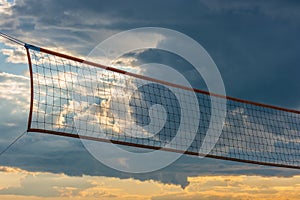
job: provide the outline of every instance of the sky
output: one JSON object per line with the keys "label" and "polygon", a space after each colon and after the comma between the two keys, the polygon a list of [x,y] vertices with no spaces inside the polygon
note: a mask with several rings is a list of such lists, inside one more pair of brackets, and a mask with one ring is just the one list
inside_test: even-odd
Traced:
{"label": "sky", "polygon": [[[223,79],[227,95],[263,103],[300,110],[300,84],[298,80],[300,55],[299,37],[300,33],[300,3],[296,1],[236,1],[206,0],[142,1],[135,0],[121,1],[102,1],[91,0],[83,1],[61,0],[0,0],[0,30],[29,43],[81,57],[85,57],[102,41],[119,32],[142,27],[161,27],[176,30],[192,38],[203,46],[215,62]],[[183,156],[167,167],[150,173],[136,174],[120,172],[110,168],[97,161],[84,147],[79,140],[35,133],[26,133],[13,147],[0,157],[0,199],[97,199],[214,199],[299,199],[300,170],[285,169],[217,160],[206,158],[201,159],[189,156]],[[0,150],[4,148],[27,128],[30,92],[28,68],[24,49],[0,38]],[[170,65],[175,64],[173,58],[167,56],[161,57],[151,50],[126,56],[134,56],[135,62],[145,63],[155,61]],[[192,79],[192,87],[202,87],[198,79]],[[180,69],[185,73],[189,76],[187,69]]]}

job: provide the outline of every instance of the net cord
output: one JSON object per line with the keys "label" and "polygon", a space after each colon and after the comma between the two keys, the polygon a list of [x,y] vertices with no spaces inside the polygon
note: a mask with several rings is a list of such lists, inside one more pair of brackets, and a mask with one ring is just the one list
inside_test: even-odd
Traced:
{"label": "net cord", "polygon": [[0,36],[10,41],[19,45],[24,46],[26,43],[12,36],[0,31]]}

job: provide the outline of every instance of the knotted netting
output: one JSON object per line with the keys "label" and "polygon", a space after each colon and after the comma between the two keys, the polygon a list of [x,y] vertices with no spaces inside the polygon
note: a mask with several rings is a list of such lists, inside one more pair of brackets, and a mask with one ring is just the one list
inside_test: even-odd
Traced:
{"label": "knotted netting", "polygon": [[[200,90],[191,90],[183,86],[172,84],[147,77],[100,65],[96,63],[86,62],[80,59],[44,49],[26,45],[31,75],[31,106],[28,127],[28,131],[45,133],[70,137],[107,142],[156,150],[164,150],[193,155],[201,155],[201,152],[208,152],[207,157],[266,165],[294,168],[300,168],[300,112],[223,96],[213,95]],[[222,112],[212,110],[212,102],[222,105],[224,97],[227,109],[225,121],[222,121],[221,134],[207,139],[206,135],[209,128],[221,129],[218,123],[210,128],[210,121],[212,114],[216,118],[222,118]],[[197,109],[187,106],[189,115],[183,115],[183,111],[179,101],[188,105],[195,104],[191,100],[195,94],[197,99]],[[208,143],[215,143],[212,149],[203,145],[204,137]],[[188,128],[195,126],[195,121],[198,120],[195,136]],[[175,135],[181,128],[181,135]],[[167,145],[172,141],[172,145]]]}

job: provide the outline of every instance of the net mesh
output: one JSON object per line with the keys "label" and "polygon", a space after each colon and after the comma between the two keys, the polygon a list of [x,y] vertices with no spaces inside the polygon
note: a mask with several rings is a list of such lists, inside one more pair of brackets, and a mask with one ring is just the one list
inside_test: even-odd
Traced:
{"label": "net mesh", "polygon": [[[299,121],[300,115],[296,112],[291,112],[287,110],[240,101],[229,98],[225,101],[227,109],[225,121],[222,121],[221,134],[206,136],[209,128],[221,129],[218,124],[210,126],[210,121],[213,114],[216,119],[222,119],[223,113],[218,111],[223,107],[212,108],[212,103],[219,104],[224,103],[223,98],[168,85],[148,79],[132,76],[119,71],[106,69],[65,57],[29,48],[29,53],[32,83],[32,104],[28,130],[33,131],[116,143],[152,149],[160,149],[165,148],[172,151],[185,153],[193,155],[199,155],[203,152],[208,152],[208,157],[260,164],[296,168],[300,168],[300,125]],[[195,134],[191,132],[196,125]],[[196,97],[197,103],[191,101]]]}

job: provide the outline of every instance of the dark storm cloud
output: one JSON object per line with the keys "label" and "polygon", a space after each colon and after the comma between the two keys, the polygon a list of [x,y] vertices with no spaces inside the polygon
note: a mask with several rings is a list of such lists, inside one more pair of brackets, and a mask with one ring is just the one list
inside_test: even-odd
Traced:
{"label": "dark storm cloud", "polygon": [[49,0],[41,1],[37,0],[17,1],[12,10],[16,26],[11,31],[22,37],[22,35],[35,41],[39,40],[46,45],[62,46],[67,49],[81,53],[85,55],[99,42],[112,34],[120,31],[143,26],[160,26],[177,30],[190,36],[204,46],[212,56],[220,70],[224,80],[228,95],[293,108],[299,108],[300,102],[299,83],[298,79],[299,69],[298,64],[300,60],[299,54],[300,48],[298,37],[300,33],[300,3],[295,1],[274,1],[270,2],[252,1],[187,1],[139,1],[135,0],[125,1],[91,1]]}

